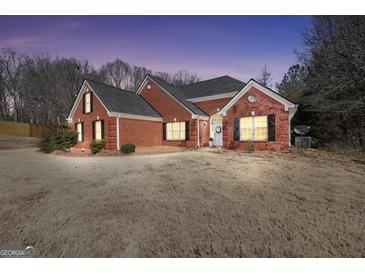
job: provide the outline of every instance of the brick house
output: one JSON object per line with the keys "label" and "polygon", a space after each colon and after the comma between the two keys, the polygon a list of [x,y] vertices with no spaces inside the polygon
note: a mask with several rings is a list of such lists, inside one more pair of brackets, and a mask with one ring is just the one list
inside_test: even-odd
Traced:
{"label": "brick house", "polygon": [[90,80],[85,80],[70,112],[68,119],[69,124],[79,132],[79,141],[76,147],[83,147],[87,148],[93,139],[105,139],[107,143],[107,149],[119,149],[122,144],[131,143],[137,146],[158,146],[162,145],[196,147],[207,146],[209,142],[209,138],[213,138],[214,145],[219,147],[245,149],[248,143],[254,143],[255,149],[264,150],[288,150],[290,143],[290,122],[297,109],[297,105],[279,94],[252,79],[245,83],[230,77],[225,76],[178,87],[170,84],[154,76],[147,75],[136,92],[127,91]]}

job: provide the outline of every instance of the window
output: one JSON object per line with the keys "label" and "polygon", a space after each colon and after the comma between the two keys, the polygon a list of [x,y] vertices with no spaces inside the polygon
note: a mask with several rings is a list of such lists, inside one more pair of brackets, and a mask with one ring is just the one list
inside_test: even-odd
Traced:
{"label": "window", "polygon": [[267,116],[253,116],[251,117],[242,117],[240,120],[240,132],[241,130],[240,139],[243,140],[267,140],[268,136],[268,125]]}
{"label": "window", "polygon": [[93,136],[95,140],[98,140],[103,139],[104,136],[103,131],[104,130],[103,127],[103,121],[101,120],[97,120],[99,121],[94,121],[94,132]]}
{"label": "window", "polygon": [[171,123],[166,123],[166,139],[169,140],[185,140],[186,132],[185,126],[185,122],[175,122]]}
{"label": "window", "polygon": [[78,133],[78,142],[83,142],[83,123],[81,122],[77,123],[76,124],[76,130]]}
{"label": "window", "polygon": [[90,113],[91,111],[91,93],[89,92],[88,94],[87,92],[84,96],[84,113]]}
{"label": "window", "polygon": [[257,95],[255,94],[251,94],[253,95],[248,96],[248,101],[252,103],[256,102],[257,100]]}

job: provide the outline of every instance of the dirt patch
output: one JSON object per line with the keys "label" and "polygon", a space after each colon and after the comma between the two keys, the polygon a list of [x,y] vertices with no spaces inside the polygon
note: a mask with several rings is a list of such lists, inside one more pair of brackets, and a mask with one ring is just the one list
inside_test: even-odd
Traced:
{"label": "dirt patch", "polygon": [[155,155],[128,157],[63,157],[35,152],[35,148],[34,149],[4,150],[0,155],[0,198],[2,202],[0,209],[0,244],[32,244],[40,256],[45,257],[364,257],[365,193],[365,170],[364,165],[320,157],[308,157],[304,155],[256,152],[252,154],[229,151],[192,151]]}

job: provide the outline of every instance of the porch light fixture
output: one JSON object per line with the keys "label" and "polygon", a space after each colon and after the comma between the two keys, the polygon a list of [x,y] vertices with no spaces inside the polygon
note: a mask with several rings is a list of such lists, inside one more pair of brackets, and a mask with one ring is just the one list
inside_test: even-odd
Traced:
{"label": "porch light fixture", "polygon": [[147,86],[148,91],[149,90],[151,90],[151,85],[149,83]]}
{"label": "porch light fixture", "polygon": [[255,111],[251,111],[252,116],[255,116]]}
{"label": "porch light fixture", "polygon": [[251,94],[253,95],[248,96],[248,101],[252,103],[256,102],[257,100],[257,95],[255,94]]}

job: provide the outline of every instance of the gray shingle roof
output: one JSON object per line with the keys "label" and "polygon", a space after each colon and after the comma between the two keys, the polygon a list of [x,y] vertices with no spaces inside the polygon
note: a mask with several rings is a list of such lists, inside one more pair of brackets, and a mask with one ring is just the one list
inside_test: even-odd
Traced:
{"label": "gray shingle roof", "polygon": [[91,80],[85,80],[87,83],[110,112],[115,112],[135,115],[139,115],[152,117],[159,118],[161,117],[158,112],[153,109],[144,99],[144,98],[131,91],[124,90]]}
{"label": "gray shingle roof", "polygon": [[191,84],[183,86],[176,86],[172,85],[161,79],[151,75],[147,75],[163,88],[166,90],[185,106],[195,114],[204,116],[208,115],[194,104],[187,100],[189,99],[215,95],[227,93],[232,92],[237,92],[242,89],[246,84],[243,82],[228,76],[224,76]]}
{"label": "gray shingle roof", "polygon": [[206,116],[207,116],[207,114],[192,103],[188,101],[183,92],[181,88],[170,84],[158,78],[151,75],[148,76],[164,89],[167,91],[192,112],[197,115]]}
{"label": "gray shingle roof", "polygon": [[216,78],[207,80],[187,85],[180,87],[182,91],[187,99],[202,97],[209,96],[226,93],[233,92],[237,92],[242,89],[246,84],[243,82],[228,76],[223,76]]}

